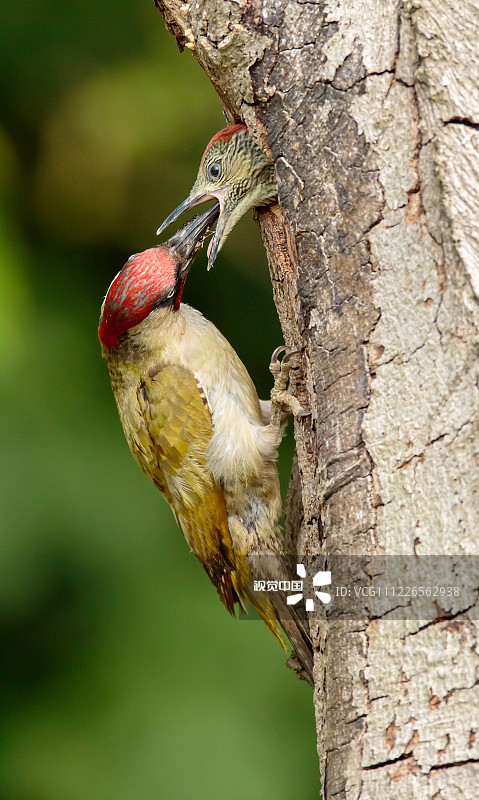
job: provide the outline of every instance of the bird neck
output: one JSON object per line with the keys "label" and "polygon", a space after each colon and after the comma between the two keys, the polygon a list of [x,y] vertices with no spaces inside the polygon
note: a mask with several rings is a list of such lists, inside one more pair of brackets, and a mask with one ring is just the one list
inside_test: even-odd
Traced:
{"label": "bird neck", "polygon": [[160,368],[164,362],[164,354],[169,341],[180,339],[184,330],[185,324],[183,304],[176,309],[172,306],[160,307],[151,311],[149,315],[137,325],[131,328],[127,332],[120,340],[117,347],[109,349],[103,347],[103,354],[109,363],[121,369],[133,369],[137,373],[147,372],[151,369],[153,360]]}

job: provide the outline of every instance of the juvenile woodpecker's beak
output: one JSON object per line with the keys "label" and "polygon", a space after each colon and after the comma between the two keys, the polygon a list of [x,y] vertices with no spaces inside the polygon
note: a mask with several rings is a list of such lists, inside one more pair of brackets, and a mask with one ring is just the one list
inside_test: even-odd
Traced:
{"label": "juvenile woodpecker's beak", "polygon": [[209,210],[200,215],[196,216],[190,221],[172,237],[168,240],[166,244],[174,254],[179,264],[179,278],[185,278],[197,252],[202,245],[211,227],[219,216],[220,210],[219,202],[214,204]]}
{"label": "juvenile woodpecker's beak", "polygon": [[163,230],[187,211],[199,204],[210,200],[217,199],[218,203],[213,206],[217,211],[215,219],[219,217],[217,227],[213,238],[208,249],[208,270],[211,268],[223,242],[225,237],[223,236],[227,220],[224,211],[224,199],[225,191],[223,190],[211,194],[207,193],[199,194],[193,190],[188,198],[184,201],[166,218],[157,231],[157,235],[161,234]]}
{"label": "juvenile woodpecker's beak", "polygon": [[159,235],[173,222],[190,209],[197,205],[210,199],[214,199],[212,195],[194,193],[192,192],[174,211],[170,213],[157,230],[155,234]]}

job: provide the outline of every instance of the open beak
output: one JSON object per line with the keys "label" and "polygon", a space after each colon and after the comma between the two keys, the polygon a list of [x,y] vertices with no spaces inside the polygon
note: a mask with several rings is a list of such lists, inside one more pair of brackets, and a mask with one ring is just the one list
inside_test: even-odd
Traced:
{"label": "open beak", "polygon": [[192,192],[174,211],[170,213],[160,226],[156,232],[159,236],[163,231],[167,227],[179,217],[193,207],[201,203],[211,199],[216,199],[211,195],[194,193]]}
{"label": "open beak", "polygon": [[219,203],[215,203],[209,210],[200,215],[196,216],[185,225],[168,240],[166,244],[173,251],[180,263],[179,276],[181,278],[186,277],[196,254],[202,245],[211,227],[218,218],[220,211],[220,207]]}
{"label": "open beak", "polygon": [[212,267],[219,251],[224,241],[224,233],[226,225],[226,219],[224,211],[220,203],[220,211],[214,235],[209,244],[207,252],[208,260],[207,270],[209,271]]}
{"label": "open beak", "polygon": [[219,217],[217,227],[213,238],[210,243],[208,250],[208,271],[212,266],[223,242],[223,234],[226,223],[223,207],[224,203],[224,191],[219,191],[214,194],[198,194],[193,191],[186,200],[181,203],[164,221],[157,230],[157,236],[169,225],[188,210],[201,203],[216,199],[220,202],[212,207],[218,209],[215,219]]}

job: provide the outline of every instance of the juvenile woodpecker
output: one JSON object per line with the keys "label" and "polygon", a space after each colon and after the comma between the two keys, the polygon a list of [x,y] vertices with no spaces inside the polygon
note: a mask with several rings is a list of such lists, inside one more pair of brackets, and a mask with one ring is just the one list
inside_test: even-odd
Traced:
{"label": "juvenile woodpecker", "polygon": [[310,681],[312,674],[312,650],[308,631],[287,603],[283,592],[254,593],[253,580],[283,580],[288,577],[282,555],[281,533],[278,522],[282,507],[276,463],[278,446],[281,439],[281,412],[290,406],[296,414],[302,412],[298,401],[286,392],[290,362],[273,359],[272,370],[276,377],[271,403],[260,403],[249,374],[231,346],[211,322],[194,309],[180,302],[185,280],[196,251],[220,211],[218,205],[193,220],[167,242],[131,257],[110,285],[101,310],[99,336],[126,439],[139,466],[165,496],[190,547],[206,571],[228,611],[234,614],[234,603],[250,601],[283,646],[278,620],[290,639]]}
{"label": "juvenile woodpecker", "polygon": [[182,214],[197,204],[216,198],[220,204],[220,213],[215,233],[208,249],[208,270],[212,267],[216,257],[228,235],[236,223],[250,208],[270,204],[277,199],[277,190],[273,165],[253,139],[244,124],[235,124],[227,127],[215,134],[208,144],[202,157],[196,181],[187,199],[178,206],[165,220],[156,232],[159,234]]}

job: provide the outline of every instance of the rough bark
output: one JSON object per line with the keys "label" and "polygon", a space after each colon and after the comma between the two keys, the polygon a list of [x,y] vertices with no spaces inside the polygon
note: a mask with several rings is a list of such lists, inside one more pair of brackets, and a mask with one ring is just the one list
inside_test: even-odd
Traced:
{"label": "rough bark", "polygon": [[[297,464],[291,487],[288,526],[297,535],[299,552],[358,553],[475,553],[479,518],[478,467],[479,221],[479,71],[477,55],[478,1],[325,0],[321,2],[276,0],[210,0],[181,4],[173,0],[157,0],[167,25],[181,46],[190,46],[216,88],[231,120],[243,120],[276,162],[280,205],[259,215],[286,345],[303,348],[304,358],[297,372],[297,393],[313,415],[296,422]],[[447,615],[440,609],[429,623],[376,620],[315,626],[317,653],[315,702],[324,797],[372,800],[415,798],[477,798],[479,776],[477,627],[465,614]]]}

